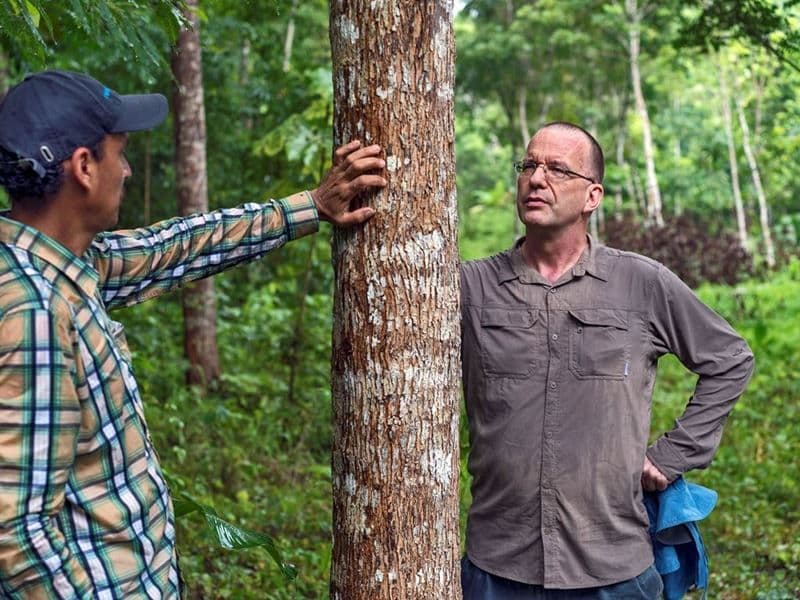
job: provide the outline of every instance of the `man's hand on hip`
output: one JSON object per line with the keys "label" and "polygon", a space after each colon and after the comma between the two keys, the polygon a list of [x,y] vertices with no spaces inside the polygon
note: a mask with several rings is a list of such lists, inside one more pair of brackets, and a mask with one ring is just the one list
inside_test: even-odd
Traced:
{"label": "man's hand on hip", "polygon": [[364,207],[354,210],[350,209],[351,203],[359,193],[375,188],[381,188],[387,185],[386,179],[375,173],[385,167],[385,161],[380,157],[381,149],[377,144],[362,148],[360,141],[352,141],[335,150],[332,166],[318,187],[310,192],[319,213],[320,219],[341,227],[349,227],[366,221],[374,215],[375,211],[372,207]]}
{"label": "man's hand on hip", "polygon": [[651,492],[665,490],[669,482],[667,479],[646,456],[645,458],[641,478],[642,486],[645,491]]}

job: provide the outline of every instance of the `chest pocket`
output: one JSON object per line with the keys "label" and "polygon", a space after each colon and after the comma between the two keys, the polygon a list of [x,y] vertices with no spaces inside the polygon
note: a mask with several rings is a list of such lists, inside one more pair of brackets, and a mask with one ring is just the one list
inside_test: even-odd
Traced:
{"label": "chest pocket", "polygon": [[481,357],[484,373],[488,376],[525,378],[533,372],[536,362],[534,357],[535,345],[534,340],[535,334],[534,329],[538,316],[538,311],[533,309],[483,308],[480,315]]}
{"label": "chest pocket", "polygon": [[631,348],[627,312],[613,309],[576,309],[568,311],[571,317],[570,330],[570,369],[577,379],[603,379],[622,380],[628,376],[630,368],[630,356]]}

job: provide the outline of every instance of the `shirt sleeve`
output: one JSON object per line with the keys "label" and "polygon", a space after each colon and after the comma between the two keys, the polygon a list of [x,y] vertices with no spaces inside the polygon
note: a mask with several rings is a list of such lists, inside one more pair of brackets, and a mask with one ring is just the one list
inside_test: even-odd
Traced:
{"label": "shirt sleeve", "polygon": [[658,355],[671,352],[689,369],[699,376],[696,387],[682,415],[677,419],[673,428],[654,442],[647,451],[647,457],[671,481],[688,470],[708,467],[719,445],[724,424],[735,403],[742,394],[753,371],[754,357],[745,340],[721,317],[699,299],[690,288],[668,269],[661,267],[653,286],[652,311],[650,317]]}
{"label": "shirt sleeve", "polygon": [[102,235],[91,245],[89,259],[99,274],[103,299],[108,308],[131,305],[154,297],[185,283],[212,275],[236,265],[254,260],[292,240],[317,231],[319,220],[315,204],[307,191],[264,204],[249,203],[238,207],[170,219],[145,228],[112,232]]}
{"label": "shirt sleeve", "polygon": [[50,311],[42,309],[23,309],[4,316],[0,321],[0,595],[11,598],[34,597],[87,598],[91,596],[90,580],[79,560],[70,553],[56,518],[65,501],[65,488],[74,460],[80,421],[80,406],[74,381],[74,352],[68,324],[59,323]]}

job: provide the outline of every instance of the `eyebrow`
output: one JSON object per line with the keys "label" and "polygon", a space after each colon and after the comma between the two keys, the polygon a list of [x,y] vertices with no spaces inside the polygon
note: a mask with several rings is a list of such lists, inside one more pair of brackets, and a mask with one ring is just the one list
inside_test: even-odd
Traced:
{"label": "eyebrow", "polygon": [[530,156],[523,160],[530,161],[540,163],[544,163],[548,166],[552,166],[566,169],[570,169],[572,168],[560,159],[546,160],[540,160],[536,158]]}

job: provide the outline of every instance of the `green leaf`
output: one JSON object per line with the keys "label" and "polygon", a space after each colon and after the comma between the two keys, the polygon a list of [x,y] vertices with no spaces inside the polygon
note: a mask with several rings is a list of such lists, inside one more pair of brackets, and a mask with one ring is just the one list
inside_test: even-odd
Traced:
{"label": "green leaf", "polygon": [[25,3],[32,22],[38,27],[40,22],[41,16],[39,11],[35,5],[28,0],[26,0]]}
{"label": "green leaf", "polygon": [[284,562],[280,552],[277,548],[273,539],[269,536],[228,522],[221,518],[212,507],[203,504],[195,500],[188,494],[184,492],[172,500],[176,518],[199,511],[203,516],[209,529],[220,547],[230,550],[237,550],[260,547],[265,549],[275,562],[286,579],[292,582],[297,576],[297,568],[290,563]]}

